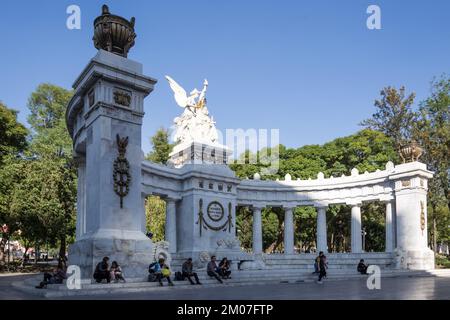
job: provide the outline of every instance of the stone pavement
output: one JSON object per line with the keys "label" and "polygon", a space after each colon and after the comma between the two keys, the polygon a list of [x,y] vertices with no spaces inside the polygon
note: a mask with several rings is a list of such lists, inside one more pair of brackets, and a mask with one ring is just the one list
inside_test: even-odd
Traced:
{"label": "stone pavement", "polygon": [[[412,277],[382,278],[381,283],[381,290],[367,290],[366,281],[361,279],[356,279],[336,281],[324,281],[323,286],[315,283],[281,284],[251,285],[243,287],[227,285],[220,287],[209,287],[188,289],[166,288],[149,292],[119,293],[101,295],[68,297],[67,300],[80,299],[99,299],[116,300],[120,299],[139,300],[255,300],[329,299],[348,300],[368,299],[385,300],[422,299],[427,300],[431,299],[450,300],[450,277]],[[0,276],[0,299],[44,299],[34,295],[19,291],[11,286],[11,282],[25,280],[29,275],[17,275],[13,276]]]}

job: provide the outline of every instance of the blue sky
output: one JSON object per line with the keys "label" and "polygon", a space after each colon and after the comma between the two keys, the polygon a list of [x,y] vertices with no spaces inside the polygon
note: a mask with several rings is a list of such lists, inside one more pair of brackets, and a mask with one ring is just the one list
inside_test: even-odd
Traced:
{"label": "blue sky", "polygon": [[[220,129],[233,128],[280,128],[280,142],[290,147],[327,142],[337,137],[352,134],[361,128],[357,124],[374,112],[373,102],[382,87],[405,85],[409,91],[416,91],[418,102],[428,96],[431,78],[450,72],[450,0],[417,1],[380,1],[344,0],[340,1],[236,0],[218,1],[204,0],[178,1],[148,0],[144,1],[102,0],[44,0],[40,1],[3,1],[0,5],[0,30],[2,45],[0,53],[0,99],[10,107],[20,110],[19,120],[26,122],[28,96],[41,82],[49,82],[68,88],[97,51],[92,45],[93,19],[100,14],[102,3],[108,4],[111,12],[129,18],[135,15],[138,38],[128,57],[144,64],[144,73],[159,80],[155,90],[146,100],[143,133],[143,150],[150,151],[149,137],[161,126],[170,127],[174,118],[182,111],[175,103],[164,75],[169,74],[188,90],[201,87],[204,77],[209,79],[208,106]],[[72,4],[80,5],[82,15],[82,30],[67,30],[66,25],[66,7]],[[382,14],[382,30],[370,30],[366,29],[367,7],[372,4],[380,5]]]}

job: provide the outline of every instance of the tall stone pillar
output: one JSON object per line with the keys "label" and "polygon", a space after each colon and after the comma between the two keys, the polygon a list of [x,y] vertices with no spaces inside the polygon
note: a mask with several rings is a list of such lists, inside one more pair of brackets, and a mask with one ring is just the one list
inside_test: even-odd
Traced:
{"label": "tall stone pillar", "polygon": [[393,209],[392,202],[390,201],[386,201],[385,204],[386,208],[385,215],[385,233],[386,231],[385,238],[385,251],[389,253],[393,251],[394,247],[393,216]]}
{"label": "tall stone pillar", "polygon": [[112,261],[116,260],[122,267],[128,279],[142,280],[146,278],[148,265],[152,260],[153,243],[144,233],[144,209],[142,199],[142,166],[141,131],[144,100],[153,90],[156,80],[143,75],[143,65],[126,57],[134,42],[134,22],[110,14],[105,5],[102,16],[95,20],[94,44],[99,51],[90,61],[73,84],[74,94],[67,107],[66,114],[67,127],[73,141],[75,155],[86,158],[85,171],[80,170],[79,190],[84,206],[81,212],[85,212],[77,226],[82,229],[77,231],[78,239],[69,249],[69,264],[80,266],[82,281],[91,281],[96,264],[106,256]]}
{"label": "tall stone pillar", "polygon": [[351,211],[351,249],[352,253],[361,253],[362,251],[362,243],[361,222],[361,204],[356,204],[352,206]]}
{"label": "tall stone pillar", "polygon": [[165,235],[165,240],[170,243],[169,244],[169,252],[171,253],[175,253],[177,252],[177,248],[176,225],[176,203],[174,199],[167,198],[166,203],[166,212]]}
{"label": "tall stone pillar", "polygon": [[434,252],[428,248],[427,227],[427,193],[428,179],[432,177],[432,173],[426,170],[426,165],[418,162],[412,162],[399,165],[395,167],[395,172],[390,178],[395,181],[395,202],[397,245],[396,251],[397,259],[397,267],[404,269],[429,270],[434,268]]}
{"label": "tall stone pillar", "polygon": [[318,207],[317,210],[317,250],[318,252],[322,251],[326,254],[328,250],[327,243],[327,230],[326,215],[326,211],[327,207]]}
{"label": "tall stone pillar", "polygon": [[261,254],[263,251],[262,230],[262,215],[261,217],[262,208],[260,207],[253,207],[253,253],[256,254]]}
{"label": "tall stone pillar", "polygon": [[287,254],[294,254],[294,229],[293,212],[293,208],[289,207],[288,206],[285,210],[284,231],[284,253]]}

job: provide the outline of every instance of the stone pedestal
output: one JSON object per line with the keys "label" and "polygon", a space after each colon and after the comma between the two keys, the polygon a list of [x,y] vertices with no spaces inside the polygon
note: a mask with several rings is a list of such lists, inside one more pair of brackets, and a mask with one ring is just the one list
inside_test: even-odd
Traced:
{"label": "stone pedestal", "polygon": [[[83,279],[91,279],[96,265],[104,256],[108,256],[111,262],[115,260],[121,265],[127,278],[145,278],[148,265],[152,260],[152,242],[144,234],[144,209],[141,196],[141,166],[142,162],[141,139],[141,129],[143,113],[143,100],[153,89],[156,80],[143,75],[141,64],[101,49],[84,70],[74,84],[75,94],[68,106],[66,117],[68,128],[74,142],[74,149],[79,167],[79,186],[77,238],[75,244],[69,248],[69,263],[81,267]],[[125,174],[121,176],[128,180],[128,192],[124,192],[121,197],[117,192],[117,183],[120,174],[114,177],[114,167],[120,154],[118,139],[128,139],[123,155],[128,163],[128,179]]]}
{"label": "stone pedestal", "polygon": [[[396,224],[397,239],[396,258],[397,267],[402,269],[423,270],[434,269],[434,252],[428,248],[427,225],[427,179],[432,177],[431,173],[426,172],[426,165],[418,162],[413,162],[395,166],[395,172],[390,178],[395,180],[395,192]],[[417,174],[411,175],[411,172],[418,172]]]}
{"label": "stone pedestal", "polygon": [[216,143],[216,144],[206,141],[188,141],[183,143],[182,143],[175,146],[169,156],[169,164],[179,168],[186,164],[195,164],[226,165],[228,162],[228,158],[231,154],[231,151],[226,146]]}

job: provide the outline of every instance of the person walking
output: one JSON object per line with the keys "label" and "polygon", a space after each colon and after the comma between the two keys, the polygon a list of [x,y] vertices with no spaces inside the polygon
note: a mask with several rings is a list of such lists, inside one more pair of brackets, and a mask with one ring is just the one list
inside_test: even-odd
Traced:
{"label": "person walking", "polygon": [[328,267],[326,257],[322,251],[319,254],[319,275],[317,283],[319,284],[323,284],[322,280],[325,276],[326,278],[326,270]]}

